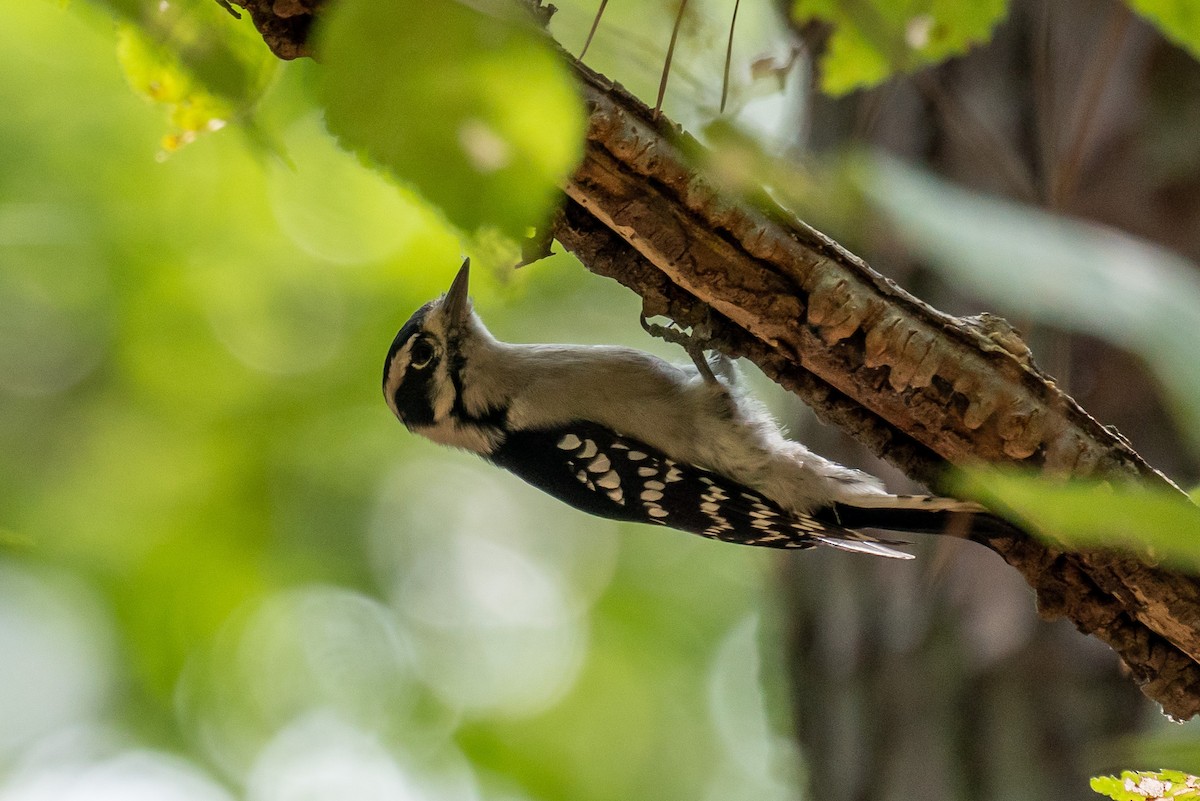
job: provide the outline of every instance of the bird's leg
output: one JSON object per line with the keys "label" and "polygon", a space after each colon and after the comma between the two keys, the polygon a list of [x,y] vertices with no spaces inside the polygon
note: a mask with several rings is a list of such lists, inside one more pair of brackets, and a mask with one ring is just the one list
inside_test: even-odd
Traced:
{"label": "bird's leg", "polygon": [[693,326],[690,334],[685,332],[674,323],[665,326],[649,322],[643,312],[639,317],[643,329],[652,336],[683,347],[707,383],[721,383],[714,374],[710,363],[705,354],[712,340],[712,320],[707,315],[703,322]]}

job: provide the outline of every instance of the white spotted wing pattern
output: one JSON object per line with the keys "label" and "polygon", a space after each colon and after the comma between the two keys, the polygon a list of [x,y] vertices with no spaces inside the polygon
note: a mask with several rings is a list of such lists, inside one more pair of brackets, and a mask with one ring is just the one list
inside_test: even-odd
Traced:
{"label": "white spotted wing pattern", "polygon": [[662,525],[722,541],[779,548],[808,548],[820,543],[850,550],[900,558],[911,556],[887,547],[886,543],[828,520],[789,512],[770,499],[738,483],[696,465],[680,463],[641,442],[624,437],[596,424],[581,423],[567,427],[511,433],[502,446],[487,458],[544,491],[585,512],[614,519]]}

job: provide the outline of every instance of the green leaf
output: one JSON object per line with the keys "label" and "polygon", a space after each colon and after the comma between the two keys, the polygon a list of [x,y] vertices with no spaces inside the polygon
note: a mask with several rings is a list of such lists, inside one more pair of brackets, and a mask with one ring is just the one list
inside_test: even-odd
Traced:
{"label": "green leaf", "polygon": [[1200,59],[1200,5],[1193,0],[1128,0],[1130,7],[1158,27],[1165,37],[1190,52],[1194,56]]}
{"label": "green leaf", "polygon": [[1087,482],[1056,483],[1032,475],[987,471],[969,473],[962,479],[961,491],[998,508],[1010,510],[1034,529],[1059,544],[1074,548],[1114,547],[1149,553],[1151,557],[1189,571],[1200,573],[1200,510],[1182,494],[1166,489]]}
{"label": "green leaf", "polygon": [[1104,795],[1117,801],[1124,801],[1127,793],[1124,789],[1122,780],[1112,776],[1098,776],[1092,778],[1089,783],[1090,787],[1098,794]]}
{"label": "green leaf", "polygon": [[1200,449],[1200,366],[1196,359],[1196,332],[1200,330],[1200,276],[1194,266],[1181,257],[1117,231],[1061,217],[1026,206],[969,192],[887,158],[878,158],[865,181],[866,193],[893,223],[912,249],[950,281],[1022,316],[1062,328],[1085,332],[1140,354],[1162,384],[1183,427]]}
{"label": "green leaf", "polygon": [[1100,776],[1091,779],[1090,786],[1097,793],[1118,801],[1143,801],[1161,799],[1200,799],[1200,778],[1179,771],[1161,770],[1155,772],[1147,771],[1143,772],[1123,771],[1120,777]]}
{"label": "green leaf", "polygon": [[795,0],[792,14],[797,23],[820,21],[833,25],[833,33],[821,62],[821,87],[827,93],[838,95],[883,82],[897,72],[909,72],[966,52],[970,47],[989,40],[992,30],[1007,12],[1007,0],[979,0],[975,3],[956,0]]}
{"label": "green leaf", "polygon": [[117,51],[118,60],[131,87],[140,95],[167,108],[169,129],[162,139],[163,151],[170,153],[191,142],[200,134],[223,128],[233,113],[232,105],[198,85],[181,65],[174,53],[167,47],[154,44],[136,26],[126,25],[121,27],[118,34]]}
{"label": "green leaf", "polygon": [[214,3],[201,0],[177,0],[168,4],[143,0],[95,0],[97,4],[115,16],[118,22],[117,58],[130,85],[140,95],[167,108],[169,129],[162,142],[164,151],[173,152],[205,132],[218,130],[234,118],[245,121],[276,73],[279,61],[266,49],[247,21],[239,25]]}
{"label": "green leaf", "polygon": [[321,91],[327,107],[327,124],[344,144],[368,156],[438,206],[454,224],[469,232],[492,226],[515,239],[546,218],[558,198],[558,185],[579,158],[585,119],[565,69],[544,38],[524,17],[513,18],[509,4],[475,3],[497,13],[489,14],[455,3],[432,3],[419,0],[351,0],[331,6],[319,32],[319,50],[324,67]]}

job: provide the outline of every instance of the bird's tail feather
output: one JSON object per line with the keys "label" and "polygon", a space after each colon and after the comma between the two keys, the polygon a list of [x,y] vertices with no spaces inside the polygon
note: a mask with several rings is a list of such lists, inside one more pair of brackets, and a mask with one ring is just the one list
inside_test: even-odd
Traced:
{"label": "bird's tail feather", "polygon": [[930,495],[901,495],[880,494],[876,495],[864,495],[843,501],[844,504],[859,508],[919,510],[924,511],[940,511],[972,513],[990,513],[987,508],[975,502]]}
{"label": "bird's tail feather", "polygon": [[1018,527],[976,503],[932,496],[880,496],[879,500],[872,498],[836,503],[816,515],[822,521],[850,529],[862,528],[911,533],[952,534],[968,538],[980,535],[1008,534],[1021,531]]}
{"label": "bird's tail feather", "polygon": [[824,545],[835,548],[840,550],[898,559],[913,559],[915,555],[889,547],[889,545],[904,545],[908,543],[881,540],[856,532],[847,531],[832,535],[814,535],[814,539]]}

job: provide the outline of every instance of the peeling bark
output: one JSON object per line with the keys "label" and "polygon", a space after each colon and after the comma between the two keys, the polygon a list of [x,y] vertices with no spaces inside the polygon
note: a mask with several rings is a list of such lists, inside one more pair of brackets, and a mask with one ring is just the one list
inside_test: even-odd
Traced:
{"label": "peeling bark", "polygon": [[[1173,485],[1114,434],[1098,423],[1033,365],[1023,344],[1009,330],[947,316],[903,291],[832,240],[795,219],[765,198],[730,198],[698,172],[685,153],[702,152],[700,146],[619,87],[571,60],[590,117],[584,161],[563,187],[568,199],[552,224],[552,234],[593,272],[614,278],[643,297],[647,314],[664,314],[686,325],[712,321],[717,345],[731,355],[746,357],[818,412],[913,477],[935,486],[949,464],[1008,463],[1054,475]],[[1111,646],[1124,660],[1141,689],[1170,715],[1183,720],[1200,712],[1200,582],[1119,553],[1065,552],[1020,535],[996,535],[982,541],[1020,571],[1037,595],[1039,614],[1048,619],[1063,617]],[[283,59],[305,55],[312,3],[270,3],[242,0],[271,49]]]}

